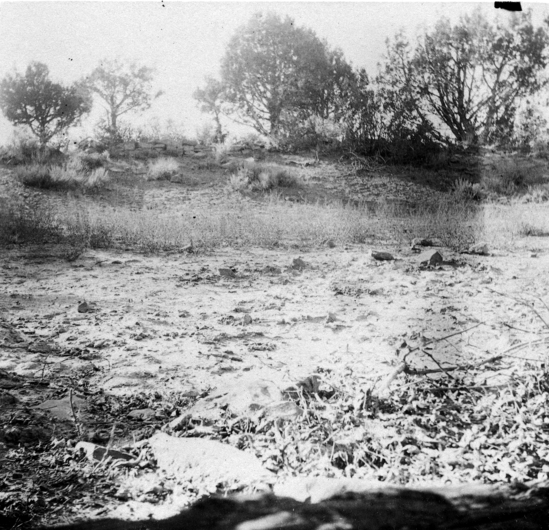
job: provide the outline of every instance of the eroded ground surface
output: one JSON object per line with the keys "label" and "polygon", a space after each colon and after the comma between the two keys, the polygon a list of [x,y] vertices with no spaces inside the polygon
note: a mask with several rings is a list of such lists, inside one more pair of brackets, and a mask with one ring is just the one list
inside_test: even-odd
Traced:
{"label": "eroded ground surface", "polygon": [[[0,380],[3,403],[9,405],[14,397],[21,408],[33,407],[59,396],[63,385],[74,388],[78,400],[98,391],[121,396],[144,392],[179,393],[191,400],[251,379],[268,380],[283,389],[315,373],[348,370],[370,386],[380,384],[408,351],[411,366],[436,368],[458,364],[477,363],[503,353],[506,361],[494,372],[487,370],[479,384],[501,384],[513,366],[513,347],[544,327],[541,317],[520,301],[531,303],[547,322],[549,313],[542,301],[549,302],[549,253],[538,240],[536,252],[522,249],[504,253],[492,248],[488,256],[456,254],[442,247],[443,263],[433,267],[419,267],[417,254],[408,247],[366,245],[315,249],[295,248],[280,250],[222,248],[211,254],[174,253],[154,256],[114,251],[88,251],[72,263],[60,258],[58,248],[11,245],[0,250]],[[212,181],[205,188],[168,183],[143,187],[138,194],[143,207],[181,207],[187,203],[227,200],[227,192]],[[46,408],[35,410],[41,419],[3,440],[2,454],[15,443],[23,443],[72,430],[72,411],[67,408],[65,424],[51,420]],[[371,257],[371,250],[390,251],[395,261],[377,261]],[[99,418],[90,414],[84,422],[91,432],[100,432]],[[529,348],[530,357],[544,355],[545,342]],[[9,424],[14,412],[6,406],[1,413],[3,424]],[[119,440],[129,437],[131,430],[119,425]],[[377,180],[372,179],[370,189],[375,196]],[[47,386],[59,382],[53,395]],[[230,201],[252,200],[231,195]],[[140,421],[127,416],[127,425]],[[454,334],[445,341],[428,342]],[[387,186],[398,187],[398,179]]]}

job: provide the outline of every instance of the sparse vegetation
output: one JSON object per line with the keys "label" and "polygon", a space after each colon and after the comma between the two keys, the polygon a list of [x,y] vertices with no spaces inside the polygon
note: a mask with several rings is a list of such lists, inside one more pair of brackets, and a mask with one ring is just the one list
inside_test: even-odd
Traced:
{"label": "sparse vegetation", "polygon": [[236,174],[231,177],[229,183],[232,189],[236,190],[265,191],[272,190],[276,188],[287,188],[298,187],[302,185],[301,180],[298,176],[287,168],[273,164],[246,162],[244,166],[238,169]]}
{"label": "sparse vegetation", "polygon": [[93,189],[103,186],[109,179],[108,171],[102,166],[106,158],[102,156],[85,155],[76,153],[60,165],[46,164],[37,162],[16,167],[14,171],[16,178],[25,186],[44,189],[67,189],[74,188]]}
{"label": "sparse vegetation", "polygon": [[150,180],[155,180],[168,179],[177,173],[179,169],[179,165],[175,159],[165,157],[161,157],[148,162],[147,179]]}

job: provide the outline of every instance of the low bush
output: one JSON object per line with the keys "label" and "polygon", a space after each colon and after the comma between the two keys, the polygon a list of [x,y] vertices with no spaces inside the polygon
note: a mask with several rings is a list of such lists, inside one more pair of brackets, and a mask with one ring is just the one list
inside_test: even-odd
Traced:
{"label": "low bush", "polygon": [[147,180],[154,180],[169,179],[173,175],[177,173],[179,169],[179,165],[177,161],[172,158],[163,157],[148,162]]}
{"label": "low bush", "polygon": [[234,190],[267,191],[275,188],[282,187],[288,188],[301,186],[301,179],[287,168],[273,164],[251,163],[247,163],[239,169],[235,175],[231,176],[229,183]]}
{"label": "low bush", "polygon": [[91,171],[95,169],[105,167],[110,157],[108,151],[104,151],[103,153],[88,153],[80,152],[74,156],[78,157],[84,170]]}
{"label": "low bush", "polygon": [[[88,155],[75,154],[69,158],[66,162],[61,165],[51,165],[40,163],[33,163],[16,167],[14,171],[17,179],[25,186],[46,189],[66,189],[81,188],[88,189],[97,188],[103,186],[109,179],[108,171],[103,167],[96,167],[90,170],[88,166],[97,164],[101,158],[94,159],[90,159]],[[89,160],[94,160],[91,164]]]}
{"label": "low bush", "polygon": [[31,163],[25,165],[16,167],[14,173],[17,179],[25,186],[45,189],[55,187],[55,183],[51,176],[51,167],[37,163]]}
{"label": "low bush", "polygon": [[503,158],[496,161],[491,169],[487,169],[482,176],[482,184],[487,194],[493,193],[498,195],[511,196],[525,193],[533,186],[548,183],[549,179],[549,170],[546,164],[542,164],[528,159],[514,158]]}
{"label": "low bush", "polygon": [[521,197],[521,202],[526,203],[541,203],[549,201],[549,183],[540,185],[528,186],[526,193]]}
{"label": "low bush", "polygon": [[481,185],[478,183],[473,183],[467,180],[468,179],[458,178],[453,184],[451,188],[451,192],[454,199],[459,202],[473,201],[477,201],[483,199],[483,191]]}
{"label": "low bush", "polygon": [[545,237],[549,236],[549,231],[541,227],[533,225],[529,223],[522,223],[519,229],[519,234],[526,237]]}

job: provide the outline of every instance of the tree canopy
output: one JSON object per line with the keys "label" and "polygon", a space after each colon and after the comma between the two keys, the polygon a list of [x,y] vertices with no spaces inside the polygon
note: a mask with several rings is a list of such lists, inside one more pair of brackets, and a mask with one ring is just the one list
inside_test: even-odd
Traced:
{"label": "tree canopy", "polygon": [[275,138],[291,123],[297,118],[305,119],[313,115],[328,116],[337,104],[339,92],[344,86],[344,79],[353,72],[339,50],[332,50],[309,29],[298,27],[290,17],[283,18],[273,13],[256,15],[232,37],[221,63],[221,82],[223,98],[229,112],[234,113],[242,123],[249,124],[262,134]]}
{"label": "tree canopy", "polygon": [[208,75],[204,88],[199,88],[194,92],[193,97],[199,102],[201,112],[212,114],[216,125],[215,139],[219,142],[223,140],[224,136],[221,120],[221,116],[224,112],[224,87],[222,82]]}
{"label": "tree canopy", "polygon": [[49,70],[46,64],[38,62],[32,62],[28,66],[24,75],[16,73],[5,77],[0,84],[0,107],[6,118],[15,125],[27,125],[38,138],[42,148],[57,134],[62,132],[75,123],[91,109],[91,101],[78,87],[74,86],[67,87],[53,82],[49,77]]}
{"label": "tree canopy", "polygon": [[453,26],[448,19],[441,19],[432,31],[425,33],[418,44],[413,63],[417,93],[427,104],[429,111],[438,116],[448,127],[458,141],[489,141],[502,133],[497,129],[509,129],[512,125],[518,99],[540,89],[539,74],[548,63],[546,51],[549,40],[546,28],[533,28],[530,11],[510,15],[507,22],[490,23],[478,9],[473,14],[464,16]]}
{"label": "tree canopy", "polygon": [[143,111],[149,109],[155,99],[163,93],[153,91],[153,69],[136,64],[115,59],[116,60],[103,60],[99,66],[87,77],[81,82],[81,86],[99,97],[106,111],[106,118],[107,128],[114,137],[118,131],[118,117],[131,111]]}

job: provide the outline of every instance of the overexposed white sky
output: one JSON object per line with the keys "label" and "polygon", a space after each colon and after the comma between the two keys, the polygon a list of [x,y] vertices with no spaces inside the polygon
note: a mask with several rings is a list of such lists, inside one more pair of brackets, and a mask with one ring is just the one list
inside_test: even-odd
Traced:
{"label": "overexposed white sky", "polygon": [[[472,11],[479,4],[434,2],[413,3],[365,2],[218,2],[176,2],[168,0],[137,2],[60,1],[54,2],[7,2],[0,0],[0,78],[15,69],[22,74],[30,61],[36,60],[48,64],[53,80],[71,83],[87,74],[104,58],[120,58],[133,60],[156,69],[156,85],[165,92],[142,117],[127,115],[123,117],[139,124],[156,117],[163,124],[168,117],[183,125],[187,134],[192,136],[201,122],[208,121],[208,117],[200,113],[192,96],[195,89],[202,84],[205,75],[217,75],[221,58],[232,35],[258,11],[271,11],[290,15],[298,25],[309,27],[332,46],[341,48],[347,59],[355,66],[365,67],[369,73],[375,73],[377,63],[382,59],[386,38],[394,35],[399,28],[406,28],[410,35],[421,25],[429,27],[443,15],[455,20],[464,12]],[[522,2],[523,8],[532,7],[537,25],[549,14],[549,4]],[[5,143],[11,132],[11,124],[0,116],[0,144]],[[506,12],[494,11],[493,2],[482,2],[482,9],[506,17]],[[97,120],[97,111],[87,123]]]}

